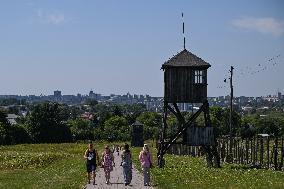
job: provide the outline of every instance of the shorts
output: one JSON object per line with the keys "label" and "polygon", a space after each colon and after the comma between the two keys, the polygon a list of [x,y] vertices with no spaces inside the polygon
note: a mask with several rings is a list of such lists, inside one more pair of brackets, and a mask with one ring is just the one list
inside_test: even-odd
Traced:
{"label": "shorts", "polygon": [[87,171],[88,173],[93,172],[96,170],[96,165],[92,164],[86,164]]}

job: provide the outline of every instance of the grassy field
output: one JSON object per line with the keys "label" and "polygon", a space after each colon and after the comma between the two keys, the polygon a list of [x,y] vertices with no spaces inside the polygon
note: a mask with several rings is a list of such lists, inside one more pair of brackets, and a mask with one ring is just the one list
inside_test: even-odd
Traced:
{"label": "grassy field", "polygon": [[[77,144],[73,143],[71,144],[30,144],[24,145],[0,146],[0,188],[11,188],[15,189],[19,188],[48,188],[52,189],[61,188],[82,188],[86,182],[85,171],[85,166],[83,158],[84,151],[86,150],[87,146],[86,144]],[[95,148],[102,150],[104,143],[95,144]]]}
{"label": "grassy field", "polygon": [[[185,156],[165,155],[166,166],[162,169],[156,167],[152,169],[151,173],[154,183],[158,188],[163,189],[172,189],[209,188],[207,189],[218,188],[243,189],[252,188],[264,188],[277,189],[284,188],[284,172],[275,171],[260,169],[251,169],[245,166],[226,164],[222,164],[222,169],[214,168],[207,168],[205,160],[201,158],[196,158]],[[136,148],[133,151],[134,157],[137,157],[140,149]],[[154,161],[156,162],[156,151],[152,150],[153,154]],[[134,159],[134,163],[139,167],[139,163],[137,159]]]}
{"label": "grassy field", "polygon": [[[86,148],[86,144],[78,144],[73,143],[69,144],[34,144],[22,145],[0,146],[0,188],[11,188],[15,189],[20,188],[45,188],[49,189],[64,188],[82,188],[86,182],[84,161],[82,157]],[[166,165],[162,170],[156,167],[152,169],[151,173],[152,179],[157,188],[162,189],[171,189],[176,188],[180,189],[201,188],[271,188],[284,188],[284,172],[275,171],[260,169],[250,169],[243,166],[223,164],[221,169],[211,168],[206,168],[206,162],[201,158],[196,158],[184,156],[180,156],[166,155]],[[132,149],[134,163],[138,169],[140,165],[138,159],[138,155],[141,148]],[[95,143],[95,148],[101,152],[105,143]],[[156,152],[152,147],[151,149],[155,163],[156,161]]]}

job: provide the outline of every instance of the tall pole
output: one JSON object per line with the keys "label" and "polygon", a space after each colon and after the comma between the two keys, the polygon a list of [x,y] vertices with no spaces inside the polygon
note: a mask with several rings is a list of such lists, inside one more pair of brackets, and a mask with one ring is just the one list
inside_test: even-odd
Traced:
{"label": "tall pole", "polygon": [[232,66],[231,65],[230,74],[230,91],[231,89],[230,96],[230,153],[232,153],[232,121],[233,105],[233,82],[232,84],[233,76],[233,71],[234,67]]}
{"label": "tall pole", "polygon": [[182,16],[183,26],[183,47],[185,50],[185,36],[184,32],[185,28],[184,23],[183,13],[182,12]]}

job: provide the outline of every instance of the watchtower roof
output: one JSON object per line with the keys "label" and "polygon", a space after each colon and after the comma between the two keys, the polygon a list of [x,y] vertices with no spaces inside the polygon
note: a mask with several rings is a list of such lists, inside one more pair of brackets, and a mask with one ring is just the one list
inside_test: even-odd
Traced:
{"label": "watchtower roof", "polygon": [[131,124],[133,125],[138,126],[143,126],[143,124],[137,120],[136,119],[135,123]]}
{"label": "watchtower roof", "polygon": [[167,61],[162,65],[162,69],[164,69],[167,67],[200,67],[209,68],[211,65],[195,55],[188,51],[188,50],[185,49],[180,52]]}

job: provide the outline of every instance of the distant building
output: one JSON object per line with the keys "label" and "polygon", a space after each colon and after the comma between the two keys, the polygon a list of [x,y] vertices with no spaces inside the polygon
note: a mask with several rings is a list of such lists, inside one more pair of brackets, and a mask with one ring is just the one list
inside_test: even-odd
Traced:
{"label": "distant building", "polygon": [[278,92],[278,99],[281,100],[282,99],[282,95],[281,92]]}
{"label": "distant building", "polygon": [[8,121],[11,125],[17,124],[16,119],[20,116],[18,116],[15,114],[7,114],[7,117],[6,117]]}
{"label": "distant building", "polygon": [[54,100],[57,101],[61,101],[62,98],[61,91],[57,90],[55,91],[54,92]]}
{"label": "distant building", "polygon": [[253,107],[249,106],[242,107],[242,110],[245,111],[249,112],[252,111]]}
{"label": "distant building", "polygon": [[91,90],[89,93],[89,98],[95,98],[95,93]]}
{"label": "distant building", "polygon": [[276,96],[268,95],[267,97],[263,97],[264,100],[271,102],[275,102],[279,101],[279,100],[278,96],[274,95]]}

